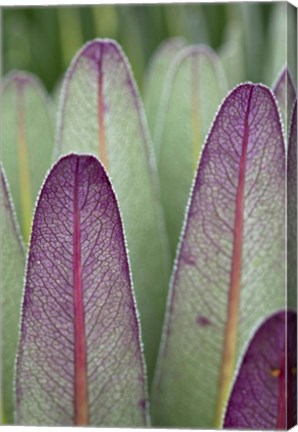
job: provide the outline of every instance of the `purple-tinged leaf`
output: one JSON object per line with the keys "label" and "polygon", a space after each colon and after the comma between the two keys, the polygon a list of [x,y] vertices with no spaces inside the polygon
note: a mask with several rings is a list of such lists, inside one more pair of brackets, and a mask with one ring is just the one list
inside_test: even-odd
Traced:
{"label": "purple-tinged leaf", "polygon": [[264,430],[288,429],[296,425],[296,417],[297,379],[296,375],[297,361],[297,313],[281,311],[268,318],[256,331],[248,347],[239,369],[228,404],[224,422],[224,428]]}
{"label": "purple-tinged leaf", "polygon": [[13,72],[8,75],[4,81],[2,91],[2,128],[1,132],[3,145],[2,152],[3,163],[7,176],[24,240],[28,241],[31,227],[32,213],[37,195],[45,175],[51,163],[54,140],[54,111],[49,99],[40,81],[33,75],[23,72]]}
{"label": "purple-tinged leaf", "polygon": [[247,83],[239,86],[228,95],[218,113],[206,142],[191,195],[171,286],[168,311],[164,330],[163,343],[156,375],[153,396],[153,408],[154,424],[164,426],[207,428],[221,427],[223,413],[229,394],[236,366],[257,323],[276,311],[285,307],[285,147],[278,109],[273,95],[267,87]]}
{"label": "purple-tinged leaf", "polygon": [[1,342],[1,355],[0,362],[1,366],[0,411],[0,424],[5,423],[13,424],[14,401],[13,394],[13,380],[15,359],[19,334],[20,311],[23,289],[23,282],[25,263],[25,250],[15,218],[13,206],[11,201],[7,183],[2,165],[0,167],[0,211],[1,241],[1,288],[0,292],[1,302],[0,306],[1,310],[0,326]]}
{"label": "purple-tinged leaf", "polygon": [[92,156],[69,155],[61,159],[51,170],[41,191],[34,218],[28,261],[16,377],[17,405],[17,423],[24,425],[82,425],[105,426],[145,426],[147,419],[146,383],[137,314],[131,284],[130,273],[121,220],[115,195],[108,177],[100,163]]}
{"label": "purple-tinged leaf", "polygon": [[86,44],[75,57],[66,75],[62,88],[61,107],[58,118],[59,129],[57,137],[57,151],[60,155],[72,152],[93,154],[99,157],[110,175],[119,201],[119,205],[122,213],[134,280],[135,291],[142,324],[142,332],[149,377],[152,377],[158,352],[163,321],[170,273],[169,254],[161,203],[157,182],[155,158],[146,123],[143,106],[128,62],[121,48],[115,41],[97,39]]}
{"label": "purple-tinged leaf", "polygon": [[284,127],[286,131],[286,137],[288,135],[293,107],[296,96],[296,92],[294,84],[288,67],[285,67],[280,74],[278,78],[273,86],[273,91],[278,101],[281,112]]}
{"label": "purple-tinged leaf", "polygon": [[287,178],[287,258],[287,273],[288,293],[287,297],[288,307],[297,309],[297,99],[293,108],[289,136],[288,155]]}

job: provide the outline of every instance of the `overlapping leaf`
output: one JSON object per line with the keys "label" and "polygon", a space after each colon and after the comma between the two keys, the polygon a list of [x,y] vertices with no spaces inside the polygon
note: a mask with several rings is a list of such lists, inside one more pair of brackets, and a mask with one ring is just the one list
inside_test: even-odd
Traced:
{"label": "overlapping leaf", "polygon": [[61,154],[74,150],[78,152],[86,152],[98,155],[110,174],[116,191],[123,216],[139,310],[140,310],[146,357],[150,376],[152,374],[157,354],[165,307],[169,275],[168,262],[168,252],[158,188],[154,178],[156,174],[155,160],[144,116],[143,108],[127,61],[121,49],[115,42],[108,40],[96,40],[85,45],[76,57],[69,70],[63,87],[64,97],[62,102],[57,150]]}
{"label": "overlapping leaf", "polygon": [[241,364],[228,405],[224,423],[224,427],[228,429],[277,430],[287,430],[297,424],[296,412],[297,408],[297,384],[296,379],[297,357],[297,313],[281,311],[268,318],[257,330],[250,343]]}
{"label": "overlapping leaf", "polygon": [[222,427],[222,415],[230,390],[234,372],[248,340],[257,322],[285,306],[285,208],[285,148],[279,114],[274,97],[270,90],[261,85],[245,84],[236,88],[225,100],[215,120],[203,151],[190,202],[173,277],[162,347],[153,393],[153,415],[155,425],[199,428]]}
{"label": "overlapping leaf", "polygon": [[56,109],[57,110],[59,106],[61,95],[61,91],[63,79],[61,77],[56,83],[54,88],[52,92],[52,97],[54,104],[54,105]]}
{"label": "overlapping leaf", "polygon": [[18,338],[21,302],[23,289],[23,282],[25,263],[25,251],[15,219],[14,211],[12,205],[9,195],[8,188],[4,173],[1,166],[1,197],[0,205],[1,225],[1,320],[0,326],[1,334],[1,384],[2,416],[1,423],[13,423],[14,398],[13,395],[13,377]]}
{"label": "overlapping leaf", "polygon": [[20,341],[17,363],[17,424],[30,425],[145,426],[147,419],[146,385],[137,314],[133,296],[127,255],[119,210],[111,184],[102,166],[93,156],[70,155],[61,159],[52,169],[41,191],[34,218],[28,261]]}
{"label": "overlapping leaf", "polygon": [[164,42],[158,49],[151,60],[145,82],[144,97],[144,103],[146,111],[148,123],[152,136],[154,145],[156,142],[156,135],[159,119],[161,114],[160,110],[161,98],[164,85],[165,87],[167,73],[171,63],[184,46],[186,42],[181,38],[173,38]]}
{"label": "overlapping leaf", "polygon": [[24,239],[27,243],[30,234],[32,211],[37,194],[45,174],[51,163],[54,139],[53,113],[43,88],[39,81],[33,76],[23,72],[16,72],[8,75],[4,83],[2,93],[2,155],[3,163],[11,190]]}
{"label": "overlapping leaf", "polygon": [[214,116],[226,90],[225,80],[219,60],[216,55],[204,46],[194,46],[183,49],[172,64],[167,77],[167,85],[164,90],[162,105],[162,112],[163,118],[160,119],[160,130],[157,137],[158,165],[161,183],[162,198],[170,241],[172,256],[175,254],[180,230],[182,226],[184,210],[203,142],[207,134]]}
{"label": "overlapping leaf", "polygon": [[172,37],[178,34],[185,35],[186,39],[189,40],[201,41],[202,43],[209,44],[210,36],[210,29],[207,24],[208,16],[203,5],[198,3],[194,4],[189,3],[186,8],[183,3],[177,4],[168,4],[164,11],[165,24],[168,29],[168,34]]}
{"label": "overlapping leaf", "polygon": [[284,127],[286,132],[286,136],[288,136],[288,132],[290,127],[291,116],[296,95],[296,90],[288,67],[285,67],[280,74],[273,87],[273,91],[278,101],[281,112]]}
{"label": "overlapping leaf", "polygon": [[276,2],[271,11],[269,22],[269,29],[267,39],[268,48],[266,66],[266,77],[265,82],[271,85],[271,84],[285,64],[287,63],[293,77],[295,83],[297,79],[297,13],[296,8],[292,4],[285,2]]}
{"label": "overlapping leaf", "polygon": [[[262,20],[262,12],[260,3],[256,2],[240,2],[234,5],[230,4],[232,8],[235,7],[236,15],[241,26],[243,26],[243,48],[245,52],[246,60],[245,68],[247,76],[252,80],[255,81],[259,80],[263,72],[262,67],[263,69],[264,60],[263,62],[265,48],[264,47],[264,26]],[[239,10],[239,16],[237,13]]]}
{"label": "overlapping leaf", "polygon": [[291,126],[289,136],[288,156],[287,177],[287,271],[288,293],[287,297],[288,307],[297,308],[297,99],[292,112]]}
{"label": "overlapping leaf", "polygon": [[222,46],[219,52],[219,56],[224,68],[230,89],[241,83],[245,80],[245,53],[241,42],[243,41],[243,28],[240,22],[236,21],[232,21],[226,26],[225,37],[225,41]]}

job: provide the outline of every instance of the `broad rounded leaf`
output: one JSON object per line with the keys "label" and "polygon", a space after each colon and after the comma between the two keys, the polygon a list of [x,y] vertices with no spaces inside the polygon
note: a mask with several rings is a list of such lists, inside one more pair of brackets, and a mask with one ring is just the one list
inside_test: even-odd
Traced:
{"label": "broad rounded leaf", "polygon": [[154,156],[144,116],[144,112],[130,68],[124,55],[117,43],[109,40],[95,40],[85,45],[75,58],[67,74],[62,90],[63,94],[59,125],[57,148],[58,154],[64,154],[71,151],[92,153],[98,156],[111,176],[118,198],[124,224],[130,256],[138,306],[141,314],[142,330],[149,375],[152,375],[157,355],[165,307],[169,275],[168,250],[158,188],[155,182],[156,172]]}
{"label": "broad rounded leaf", "polygon": [[51,164],[54,141],[53,111],[42,85],[36,77],[24,72],[15,72],[8,75],[4,82],[2,92],[2,153],[3,165],[5,169],[13,198],[15,203],[17,215],[25,242],[28,242],[31,226],[32,212],[36,198],[44,177]]}
{"label": "broad rounded leaf", "polygon": [[0,417],[0,423],[13,423],[14,400],[13,393],[13,380],[15,360],[19,331],[20,311],[23,288],[23,282],[25,263],[25,251],[24,247],[15,218],[14,211],[9,194],[7,182],[2,167],[0,167],[1,183],[0,194],[1,250],[1,320],[0,326],[1,334],[1,379],[2,419]]}
{"label": "broad rounded leaf", "polygon": [[278,101],[281,112],[284,127],[286,132],[286,136],[288,136],[288,132],[290,127],[291,116],[296,95],[296,90],[288,67],[285,67],[280,74],[278,78],[273,86],[273,91]]}
{"label": "broad rounded leaf", "polygon": [[16,382],[17,398],[17,423],[24,425],[82,425],[105,426],[145,426],[147,415],[146,386],[139,328],[131,284],[130,273],[121,220],[115,195],[105,170],[93,156],[70,155],[61,159],[51,170],[41,191],[34,218],[28,261],[20,341],[17,362]]}
{"label": "broad rounded leaf", "polygon": [[185,41],[181,38],[178,37],[169,39],[162,43],[153,56],[150,62],[145,80],[144,93],[144,101],[149,127],[152,135],[154,146],[156,143],[156,135],[161,113],[160,111],[161,99],[163,88],[166,84],[166,78],[168,70],[175,57],[185,45]]}
{"label": "broad rounded leaf", "polygon": [[154,423],[163,426],[217,428],[222,426],[223,409],[227,401],[235,369],[249,338],[257,323],[275,311],[285,307],[285,148],[278,110],[274,96],[268,88],[247,83],[239,86],[228,95],[220,109],[206,142],[191,195],[172,281],[162,349],[155,381],[153,400]]}
{"label": "broad rounded leaf", "polygon": [[226,91],[225,82],[219,60],[215,54],[204,46],[185,47],[176,57],[175,62],[172,63],[167,76],[167,84],[164,90],[161,112],[163,116],[160,120],[160,129],[157,139],[157,147],[159,152],[158,167],[160,176],[162,196],[172,255],[174,256],[176,250],[178,239],[182,226],[184,210],[202,146],[218,107]]}
{"label": "broad rounded leaf", "polygon": [[297,424],[297,381],[296,373],[297,363],[297,313],[281,311],[270,317],[258,328],[250,343],[243,359],[232,390],[227,409],[224,422],[224,428],[231,429],[272,430],[287,430]]}

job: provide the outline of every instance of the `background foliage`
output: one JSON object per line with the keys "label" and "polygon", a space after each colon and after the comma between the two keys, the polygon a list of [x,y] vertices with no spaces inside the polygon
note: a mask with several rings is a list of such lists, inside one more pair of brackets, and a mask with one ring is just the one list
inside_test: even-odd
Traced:
{"label": "background foliage", "polygon": [[[72,7],[7,8],[3,12],[3,74],[14,68],[30,71],[39,76],[50,92],[67,67],[72,57],[85,41],[98,37],[107,37],[115,39],[121,44],[131,63],[135,76],[140,87],[146,67],[153,52],[163,40],[175,36],[183,36],[188,43],[204,43],[219,51],[226,39],[231,22],[239,21],[239,16],[244,8],[248,26],[252,31],[250,40],[245,49],[250,50],[249,45],[253,45],[254,36],[258,38],[258,44],[253,46],[255,62],[246,61],[246,79],[257,81],[264,80],[262,64],[258,60],[259,54],[263,53],[264,65],[268,50],[262,50],[270,36],[269,28],[276,4],[262,3],[228,3],[224,4],[187,4],[128,6],[118,5]],[[240,31],[246,31],[245,24]]]}

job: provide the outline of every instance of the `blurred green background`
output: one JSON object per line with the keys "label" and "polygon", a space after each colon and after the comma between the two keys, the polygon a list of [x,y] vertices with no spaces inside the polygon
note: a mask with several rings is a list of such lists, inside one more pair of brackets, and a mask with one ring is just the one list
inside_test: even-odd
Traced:
{"label": "blurred green background", "polygon": [[[281,66],[282,60],[277,61],[276,70],[268,72],[268,63],[272,69],[274,45],[280,43],[280,36],[274,29],[277,21],[282,22],[276,9],[287,3],[233,3],[140,5],[122,5],[71,7],[4,8],[2,16],[3,22],[3,74],[15,68],[30,71],[40,77],[49,91],[52,91],[55,85],[67,68],[73,56],[83,43],[96,37],[107,37],[115,39],[121,44],[130,61],[139,86],[142,87],[143,77],[151,55],[161,42],[169,37],[178,36],[184,37],[188,43],[206,43],[218,52],[222,51],[226,42],[238,40],[242,51],[245,52],[243,80],[262,81],[270,85],[273,78]],[[295,75],[296,70],[291,72]]]}

